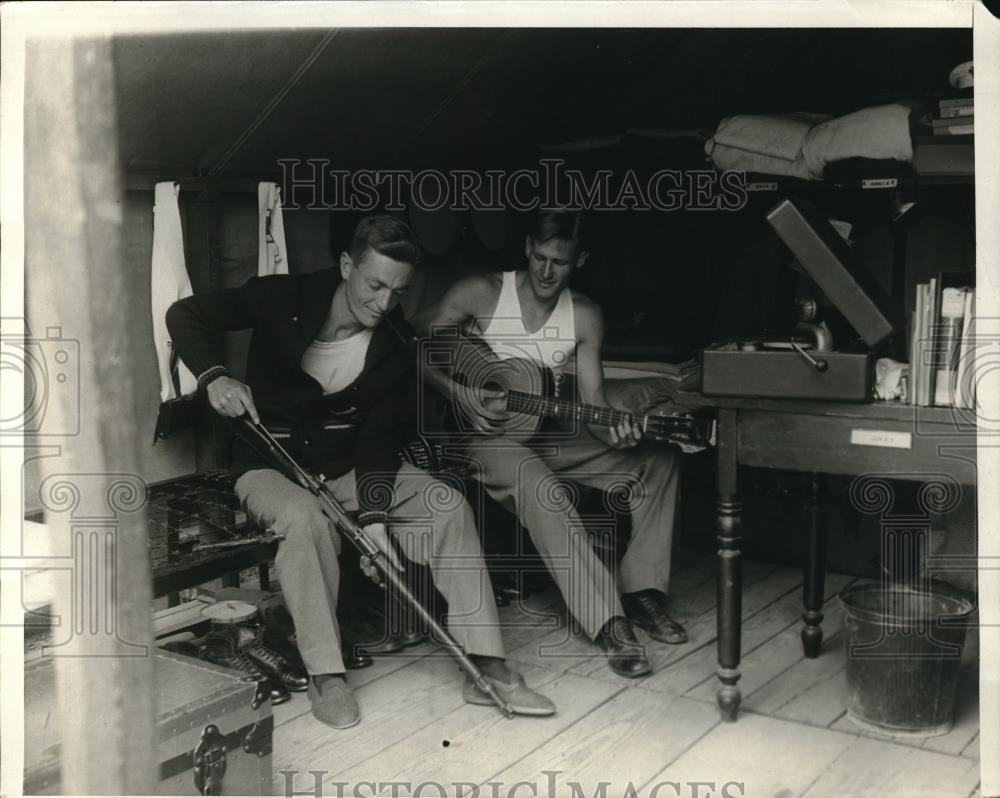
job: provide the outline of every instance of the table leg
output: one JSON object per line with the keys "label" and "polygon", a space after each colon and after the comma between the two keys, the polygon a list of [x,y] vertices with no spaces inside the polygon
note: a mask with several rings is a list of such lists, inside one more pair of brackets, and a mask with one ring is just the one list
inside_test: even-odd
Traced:
{"label": "table leg", "polygon": [[821,625],[823,618],[822,610],[824,595],[826,530],[823,509],[823,484],[821,475],[813,473],[807,503],[808,529],[807,546],[803,585],[803,600],[804,612],[802,616],[804,623],[801,634],[805,658],[817,658],[820,653],[823,636]]}
{"label": "table leg", "polygon": [[742,567],[740,547],[742,532],[742,505],[738,497],[737,463],[738,425],[737,413],[723,410],[719,415],[718,472],[717,531],[719,565],[717,607],[718,678],[721,683],[716,696],[723,720],[736,721],[742,695],[737,684],[741,675],[739,670],[741,642]]}

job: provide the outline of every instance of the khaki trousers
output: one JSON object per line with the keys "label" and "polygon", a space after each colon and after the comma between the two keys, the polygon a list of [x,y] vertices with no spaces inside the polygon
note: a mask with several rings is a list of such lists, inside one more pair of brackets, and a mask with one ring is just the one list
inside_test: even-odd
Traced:
{"label": "khaki trousers", "polygon": [[[632,511],[632,535],[618,573],[622,593],[654,588],[667,592],[670,574],[673,527],[679,480],[680,454],[675,448],[644,442],[630,449],[613,449],[584,430],[575,435],[560,436],[550,442],[533,442],[528,446],[496,439],[470,442],[466,450],[475,475],[490,496],[517,515],[559,586],[569,609],[584,632],[593,638],[608,619],[623,613],[614,578],[594,552],[582,521],[565,489],[565,481],[604,490],[626,486],[630,489],[627,507],[606,506],[609,527],[615,511]],[[614,502],[614,493],[606,495],[606,503]]]}
{"label": "khaki trousers", "polygon": [[[467,653],[503,658],[504,654],[494,599],[471,509],[460,492],[407,463],[402,465],[395,480],[388,530],[411,561],[429,565],[435,585],[448,601],[448,630]],[[248,471],[236,482],[235,490],[247,513],[256,523],[285,535],[275,560],[282,591],[294,621],[299,651],[310,674],[344,673],[340,636],[336,617],[340,572],[338,558],[341,542],[332,522],[324,514],[318,499],[273,469]],[[327,482],[337,500],[349,511],[357,509],[354,471]]]}

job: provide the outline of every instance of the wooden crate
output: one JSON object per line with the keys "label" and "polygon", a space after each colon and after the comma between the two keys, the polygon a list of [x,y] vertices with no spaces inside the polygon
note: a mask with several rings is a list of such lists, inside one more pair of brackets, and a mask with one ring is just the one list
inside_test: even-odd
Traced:
{"label": "wooden crate", "polygon": [[[251,795],[272,793],[272,773],[271,760],[273,725],[270,703],[266,698],[256,710],[251,707],[257,685],[243,681],[239,673],[194,659],[158,650],[156,661],[160,771],[158,793],[166,795],[199,795],[194,770],[195,752],[212,724],[218,729],[218,735],[208,735],[219,749],[224,747],[226,765],[221,784],[221,794]],[[57,794],[62,793],[54,661],[48,656],[25,665],[25,757],[24,794]]]}

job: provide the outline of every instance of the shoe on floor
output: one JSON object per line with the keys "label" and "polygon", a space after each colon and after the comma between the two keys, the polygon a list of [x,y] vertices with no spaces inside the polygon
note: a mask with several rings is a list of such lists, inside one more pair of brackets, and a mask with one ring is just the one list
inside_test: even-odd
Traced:
{"label": "shoe on floor", "polygon": [[638,643],[631,625],[627,619],[621,616],[615,616],[605,623],[598,634],[595,642],[606,652],[610,669],[619,675],[629,678],[636,678],[650,673],[652,669],[645,655],[645,648]]}
{"label": "shoe on floor", "polygon": [[387,634],[380,640],[374,642],[358,644],[356,648],[361,655],[376,656],[394,653],[402,650],[404,646],[401,634]]}
{"label": "shoe on floor", "polygon": [[307,692],[312,708],[312,712],[316,719],[327,725],[337,729],[346,729],[354,726],[360,722],[360,711],[355,698],[341,673],[322,679],[318,686],[315,678],[310,678]]}
{"label": "shoe on floor", "polygon": [[288,690],[281,681],[276,678],[272,679],[241,649],[234,648],[214,640],[200,647],[198,655],[200,659],[224,667],[239,671],[246,674],[245,681],[255,681],[259,684],[265,685],[272,705],[282,704],[290,700],[291,696]]}
{"label": "shoe on floor", "polygon": [[[555,713],[555,705],[543,695],[529,688],[521,674],[510,670],[510,682],[483,675],[497,692],[499,696],[511,706],[516,714],[531,716],[548,716]],[[466,702],[474,705],[495,706],[491,698],[479,690],[471,680],[467,678],[463,690],[463,697]]]}
{"label": "shoe on floor", "polygon": [[656,589],[647,589],[632,593],[626,593],[621,596],[622,605],[630,621],[636,626],[643,629],[654,640],[669,644],[681,644],[687,642],[688,638],[684,628],[667,614],[667,595]]}
{"label": "shoe on floor", "polygon": [[301,692],[307,689],[309,679],[304,672],[295,667],[279,654],[265,646],[260,641],[244,648],[245,653],[263,670],[271,677],[272,682],[278,681],[289,691]]}

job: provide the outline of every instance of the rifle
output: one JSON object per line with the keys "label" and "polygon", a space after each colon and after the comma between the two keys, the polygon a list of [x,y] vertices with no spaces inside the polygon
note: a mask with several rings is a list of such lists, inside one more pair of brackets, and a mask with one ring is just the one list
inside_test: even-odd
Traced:
{"label": "rifle", "polygon": [[319,499],[341,532],[378,571],[384,583],[393,589],[427,626],[438,641],[458,663],[480,691],[487,695],[508,719],[514,716],[514,709],[503,700],[462,648],[423,606],[391,565],[387,563],[385,554],[347,513],[326,485],[323,475],[314,475],[299,465],[277,441],[263,425],[255,423],[245,414],[239,418],[244,425],[266,449],[264,453],[281,472]]}

